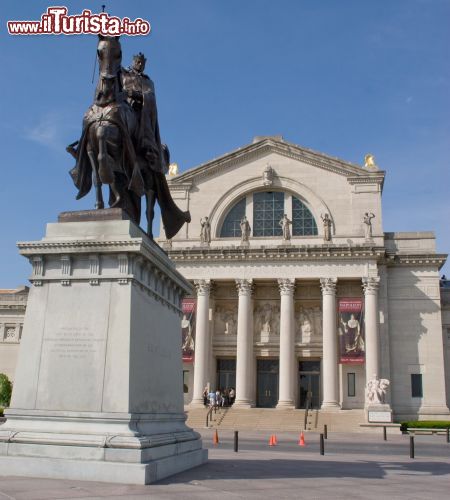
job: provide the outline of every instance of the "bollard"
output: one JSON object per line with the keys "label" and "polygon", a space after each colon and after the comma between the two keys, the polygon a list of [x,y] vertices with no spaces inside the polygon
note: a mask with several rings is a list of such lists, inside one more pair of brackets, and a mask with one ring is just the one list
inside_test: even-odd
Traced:
{"label": "bollard", "polygon": [[234,452],[238,452],[238,431],[234,431]]}
{"label": "bollard", "polygon": [[327,430],[327,426],[325,423],[324,428],[324,439],[327,439],[328,435]]}
{"label": "bollard", "polygon": [[320,436],[320,455],[324,455],[324,434],[321,433]]}
{"label": "bollard", "polygon": [[386,426],[383,426],[383,440],[386,441],[387,441],[387,430]]}
{"label": "bollard", "polygon": [[414,459],[415,455],[414,450],[414,436],[410,436],[410,458]]}
{"label": "bollard", "polygon": [[450,428],[448,427],[447,426],[446,433],[446,439],[447,443],[450,443]]}

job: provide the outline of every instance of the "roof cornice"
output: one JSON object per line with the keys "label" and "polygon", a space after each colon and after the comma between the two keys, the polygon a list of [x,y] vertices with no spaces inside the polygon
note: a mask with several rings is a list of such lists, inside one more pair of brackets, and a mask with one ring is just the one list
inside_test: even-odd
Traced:
{"label": "roof cornice", "polygon": [[218,174],[235,166],[255,159],[271,153],[277,153],[283,156],[297,160],[349,178],[356,184],[356,179],[366,179],[366,183],[383,183],[385,174],[385,171],[368,171],[357,165],[284,141],[271,138],[266,138],[256,143],[250,144],[193,168],[179,175],[175,178],[169,179],[169,184],[171,189],[178,185],[184,184]]}
{"label": "roof cornice", "polygon": [[424,266],[437,265],[440,270],[447,260],[448,254],[436,254],[432,253],[420,254],[404,254],[390,253],[390,251],[387,255],[387,264],[390,265],[415,266],[419,265]]}

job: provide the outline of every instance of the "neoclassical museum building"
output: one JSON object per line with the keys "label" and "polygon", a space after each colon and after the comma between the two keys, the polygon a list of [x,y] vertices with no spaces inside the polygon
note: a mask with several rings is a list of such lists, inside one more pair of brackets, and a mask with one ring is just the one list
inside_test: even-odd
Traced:
{"label": "neoclassical museum building", "polygon": [[313,408],[331,410],[365,408],[365,384],[374,378],[387,379],[390,383],[385,402],[391,406],[395,418],[449,418],[449,317],[443,326],[439,271],[447,256],[436,253],[434,232],[383,232],[382,196],[385,174],[376,164],[373,156],[367,155],[363,167],[291,144],[279,136],[255,137],[252,143],[192,169],[169,177],[169,186],[176,203],[184,210],[190,210],[193,220],[171,241],[159,240],[180,272],[195,285],[196,295],[185,301],[183,339],[185,401],[193,408],[203,405],[203,389],[236,388],[235,406],[242,408]]}
{"label": "neoclassical museum building", "polygon": [[[194,409],[203,405],[203,390],[236,389],[235,408],[310,408],[329,411],[367,408],[366,384],[374,379],[390,381],[385,400],[396,418],[449,419],[450,385],[450,286],[438,276],[447,256],[436,253],[434,232],[383,232],[382,195],[385,173],[368,154],[362,167],[294,145],[277,136],[256,137],[251,144],[180,174],[173,167],[167,181],[178,207],[191,212],[193,222],[184,226],[174,239],[166,242],[162,233],[158,241],[178,269],[193,285],[194,294],[184,300],[182,324],[184,402]],[[0,291],[0,370],[13,380],[28,291],[27,287]]]}

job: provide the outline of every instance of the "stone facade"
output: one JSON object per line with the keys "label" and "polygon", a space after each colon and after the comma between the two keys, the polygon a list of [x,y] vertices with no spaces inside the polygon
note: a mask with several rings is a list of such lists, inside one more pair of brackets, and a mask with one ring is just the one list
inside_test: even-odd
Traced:
{"label": "stone facade", "polygon": [[[448,370],[448,331],[444,339],[439,286],[439,271],[448,256],[436,253],[434,232],[384,233],[381,201],[385,172],[375,166],[361,167],[288,143],[280,137],[257,137],[251,144],[171,178],[168,185],[180,208],[191,210],[192,220],[171,242],[160,240],[181,273],[198,287],[195,364],[184,363],[189,389],[184,402],[200,406],[205,385],[215,389],[226,380],[236,388],[236,405],[242,407],[263,406],[299,408],[304,406],[306,393],[313,393],[313,405],[329,411],[367,407],[364,387],[374,376],[391,381],[386,403],[391,406],[396,418],[448,418],[449,387]],[[362,364],[339,363],[339,332],[337,317],[339,300],[346,297],[358,298],[364,305],[365,360]],[[261,227],[257,193],[269,193],[292,223],[290,239],[277,231],[278,220],[273,221],[274,234],[255,234],[255,227]],[[296,206],[314,220],[316,231],[295,232]],[[235,213],[246,216],[251,228],[249,239],[242,238]],[[211,225],[211,242],[202,244],[200,220],[207,216]],[[267,209],[263,217],[272,217]]]}
{"label": "stone facade", "polygon": [[[182,274],[195,286],[197,302],[195,350],[195,363],[184,363],[186,391],[184,403],[201,404],[204,387],[232,386],[236,388],[236,404],[241,407],[264,406],[299,408],[303,406],[309,389],[313,396],[312,405],[328,411],[361,409],[366,406],[365,385],[374,375],[391,381],[387,398],[396,418],[449,418],[450,385],[450,288],[439,282],[439,271],[448,256],[436,253],[434,232],[384,232],[381,196],[386,173],[376,167],[361,167],[290,144],[279,137],[258,137],[253,143],[169,179],[170,190],[180,208],[191,211],[192,219],[172,241],[158,240]],[[283,192],[283,210],[292,221],[294,199],[301,200],[316,222],[317,234],[301,235],[293,233],[289,242],[279,236],[254,236],[254,193]],[[340,300],[349,297],[362,300],[365,310],[365,362],[361,364],[339,364],[337,309]],[[26,290],[0,294],[0,325],[20,325],[27,294]],[[251,229],[248,241],[243,241],[238,230],[233,236],[220,236],[231,209],[239,202],[243,204]],[[15,356],[10,354],[19,344],[6,341],[4,328],[0,343],[0,371],[14,378]],[[211,242],[202,242],[200,220],[207,216],[211,224]],[[364,215],[373,213],[371,237],[367,238]],[[96,279],[96,262],[94,258],[89,263],[91,278]],[[331,220],[328,235],[322,218],[326,213]],[[35,259],[33,274],[39,276],[41,263]],[[6,309],[16,303],[12,297],[20,297],[17,309]],[[70,274],[70,260],[60,264]]]}
{"label": "stone facade", "polygon": [[27,300],[29,290],[27,286],[12,290],[6,289],[0,289],[0,373],[4,373],[12,380],[14,379],[15,367],[16,367],[20,341],[22,336],[23,324]]}

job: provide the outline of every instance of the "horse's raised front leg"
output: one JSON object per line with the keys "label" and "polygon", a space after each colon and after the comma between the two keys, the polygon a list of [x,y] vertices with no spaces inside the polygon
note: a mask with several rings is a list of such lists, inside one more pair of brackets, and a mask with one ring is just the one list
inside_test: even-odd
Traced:
{"label": "horse's raised front leg", "polygon": [[149,190],[145,192],[146,202],[146,206],[147,228],[147,233],[149,237],[153,239],[153,233],[152,228],[154,216],[154,208],[156,200],[156,194],[154,190]]}
{"label": "horse's raised front leg", "polygon": [[88,149],[87,153],[91,163],[93,174],[93,183],[95,188],[96,198],[95,209],[104,209],[104,203],[102,191],[102,185],[99,178],[98,171],[98,166],[96,161],[95,156],[93,151]]}

